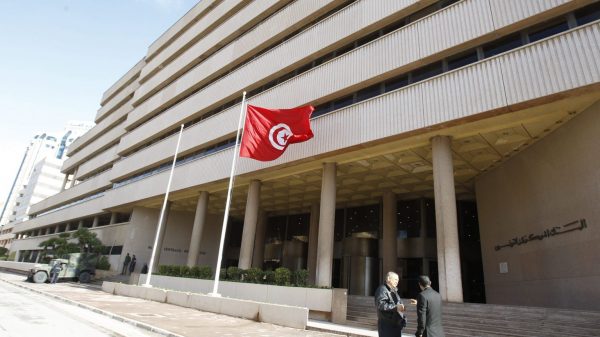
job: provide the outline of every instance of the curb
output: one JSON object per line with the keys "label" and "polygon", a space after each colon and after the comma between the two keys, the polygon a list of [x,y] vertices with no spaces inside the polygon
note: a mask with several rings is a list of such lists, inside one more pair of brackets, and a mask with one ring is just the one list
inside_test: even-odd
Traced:
{"label": "curb", "polygon": [[78,302],[56,295],[52,294],[28,287],[24,285],[0,278],[1,281],[23,289],[55,299],[65,303],[89,310],[96,313],[100,314],[121,322],[125,323],[168,337],[185,337],[185,336],[173,333],[167,330],[161,329],[148,324],[125,317],[85,304]]}

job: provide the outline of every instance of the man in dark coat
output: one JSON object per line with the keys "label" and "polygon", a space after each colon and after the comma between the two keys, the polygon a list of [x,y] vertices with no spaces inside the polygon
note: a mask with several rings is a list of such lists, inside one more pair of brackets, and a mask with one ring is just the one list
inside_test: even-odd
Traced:
{"label": "man in dark coat", "polygon": [[406,325],[406,323],[404,311],[405,309],[401,299],[397,292],[397,285],[399,281],[399,278],[397,274],[393,272],[388,272],[386,276],[386,282],[377,289],[375,293],[375,305],[377,309],[378,321],[378,331],[379,337],[400,337],[402,328]]}
{"label": "man in dark coat", "polygon": [[417,330],[415,334],[418,337],[444,337],[444,333],[442,325],[442,304],[441,295],[431,288],[431,282],[428,276],[419,276],[419,286],[421,290],[417,298],[417,311],[418,323]]}
{"label": "man in dark coat", "polygon": [[121,274],[124,275],[126,275],[128,268],[129,265],[131,261],[131,257],[130,257],[129,253],[127,253],[123,263],[123,266]]}

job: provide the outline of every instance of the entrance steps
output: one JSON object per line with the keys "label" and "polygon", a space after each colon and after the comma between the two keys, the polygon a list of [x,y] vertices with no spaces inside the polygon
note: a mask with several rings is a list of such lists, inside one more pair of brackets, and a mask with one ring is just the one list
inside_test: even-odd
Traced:
{"label": "entrance steps", "polygon": [[[446,337],[457,337],[474,336],[489,337],[512,336],[516,337],[525,336],[538,336],[542,337],[553,336],[585,337],[600,336],[600,311],[589,311],[517,306],[467,303],[457,303],[443,302],[443,323]],[[377,319],[373,297],[349,295],[348,300],[347,319],[345,324],[375,331]],[[414,334],[416,327],[416,306],[405,304],[407,308],[408,323],[403,332],[407,334]]]}

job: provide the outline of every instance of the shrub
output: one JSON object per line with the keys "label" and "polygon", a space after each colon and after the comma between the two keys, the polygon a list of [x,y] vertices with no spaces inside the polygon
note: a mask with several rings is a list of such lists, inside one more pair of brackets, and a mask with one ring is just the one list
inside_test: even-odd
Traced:
{"label": "shrub", "polygon": [[190,277],[195,278],[200,278],[200,267],[198,266],[192,266],[194,267],[190,268]]}
{"label": "shrub", "polygon": [[201,266],[197,269],[199,269],[198,278],[203,279],[211,279],[212,277],[212,271],[211,267],[207,266]]}
{"label": "shrub", "polygon": [[304,269],[299,269],[301,270],[294,271],[293,274],[293,282],[295,286],[302,287],[306,287],[308,283],[308,270]]}
{"label": "shrub", "polygon": [[268,271],[264,271],[263,276],[263,283],[268,284],[275,284],[275,272],[271,270],[266,270]]}
{"label": "shrub", "polygon": [[227,280],[227,273],[225,268],[221,268],[220,271],[219,278],[222,280]]}
{"label": "shrub", "polygon": [[170,266],[164,265],[159,265],[158,269],[158,273],[156,274],[163,275],[168,275],[169,268],[168,267]]}
{"label": "shrub", "polygon": [[167,276],[174,276],[178,277],[181,276],[181,267],[177,265],[168,265],[167,268]]}
{"label": "shrub", "polygon": [[184,277],[189,278],[193,277],[191,270],[191,268],[187,266],[180,266],[180,276]]}
{"label": "shrub", "polygon": [[232,266],[227,268],[227,275],[229,280],[236,281],[240,281],[241,279],[241,269],[240,269],[237,267]]}
{"label": "shrub", "polygon": [[108,261],[108,258],[105,256],[100,256],[96,264],[96,269],[103,270],[110,270],[111,265],[110,264]]}
{"label": "shrub", "polygon": [[289,285],[291,280],[291,272],[288,268],[282,267],[275,269],[275,284],[284,286],[285,285]]}
{"label": "shrub", "polygon": [[263,279],[264,273],[260,268],[251,268],[245,271],[245,276],[244,280],[247,282],[254,283],[262,283]]}

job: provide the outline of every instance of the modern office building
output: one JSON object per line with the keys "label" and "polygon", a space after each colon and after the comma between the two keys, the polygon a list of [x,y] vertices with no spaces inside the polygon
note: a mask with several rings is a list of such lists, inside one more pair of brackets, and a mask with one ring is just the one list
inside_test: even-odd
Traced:
{"label": "modern office building", "polygon": [[14,237],[12,229],[16,223],[27,220],[30,206],[51,196],[72,185],[76,182],[71,180],[67,186],[66,176],[60,170],[66,157],[65,153],[71,143],[78,137],[92,128],[94,124],[90,122],[68,121],[61,133],[41,133],[33,137],[24,153],[21,164],[14,180],[2,213],[0,233],[0,246],[8,248]]}
{"label": "modern office building", "polygon": [[31,207],[28,219],[14,227],[19,239],[11,245],[19,260],[32,259],[40,241],[55,233],[88,226],[118,253],[136,253],[140,267],[149,260],[181,123],[185,125],[158,248],[158,264],[216,265],[227,187],[243,90],[248,92],[248,104],[276,108],[288,108],[311,104],[316,107],[311,123],[315,138],[289,147],[285,154],[271,163],[242,158],[238,162],[222,266],[308,268],[311,281],[320,286],[346,287],[350,294],[370,295],[389,269],[400,273],[402,296],[415,296],[417,274],[430,274],[445,300],[557,307],[597,309],[600,257],[600,182],[600,3],[586,0],[486,0],[228,1],[201,1],[150,46],[145,57],[104,93],[95,121],[97,125],[70,146],[62,171],[80,183]]}

